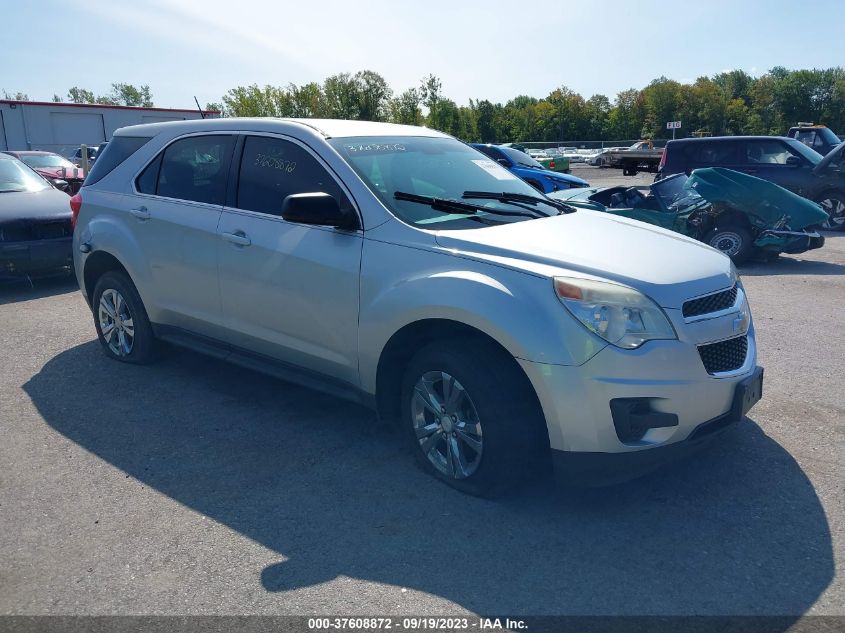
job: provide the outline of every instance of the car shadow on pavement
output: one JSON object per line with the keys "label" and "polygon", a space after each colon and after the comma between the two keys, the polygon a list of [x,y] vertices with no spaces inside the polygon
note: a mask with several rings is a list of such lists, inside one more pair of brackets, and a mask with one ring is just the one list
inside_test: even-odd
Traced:
{"label": "car shadow on pavement", "polygon": [[44,298],[79,290],[79,286],[75,276],[66,274],[55,275],[55,276],[36,278],[23,277],[11,278],[0,277],[0,305],[8,304],[35,299]]}
{"label": "car shadow on pavement", "polygon": [[[560,491],[541,481],[506,499],[493,502],[461,495],[417,470],[397,431],[376,423],[372,412],[348,403],[191,353],[173,350],[157,365],[140,367],[108,361],[93,340],[53,357],[23,388],[49,426],[127,475],[279,553],[280,562],[255,571],[255,579],[267,592],[284,592],[348,576],[434,594],[480,614],[756,614],[797,616],[806,612],[834,578],[831,532],[815,489],[795,460],[755,423],[747,420],[691,459],[630,483],[609,488]],[[73,388],[58,387],[71,376]]]}
{"label": "car shadow on pavement", "polygon": [[805,260],[783,256],[771,262],[750,262],[743,265],[738,269],[741,276],[763,276],[786,275],[845,275],[845,265],[836,263],[811,260]]}

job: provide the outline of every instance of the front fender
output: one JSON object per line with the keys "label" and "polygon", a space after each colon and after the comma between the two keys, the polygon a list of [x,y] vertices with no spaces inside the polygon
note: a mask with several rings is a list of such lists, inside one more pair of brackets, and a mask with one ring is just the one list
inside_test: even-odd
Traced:
{"label": "front fender", "polygon": [[404,248],[384,243],[367,243],[362,266],[359,338],[359,365],[363,390],[375,394],[377,366],[382,353],[391,337],[408,324],[431,319],[449,320],[472,327],[494,339],[516,358],[549,364],[581,365],[607,344],[588,332],[567,313],[555,296],[549,279],[445,253]]}

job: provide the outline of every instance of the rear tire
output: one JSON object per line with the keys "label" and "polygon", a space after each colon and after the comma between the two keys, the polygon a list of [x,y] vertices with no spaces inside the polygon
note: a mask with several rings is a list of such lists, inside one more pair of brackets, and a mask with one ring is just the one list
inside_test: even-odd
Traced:
{"label": "rear tire", "polygon": [[95,326],[102,349],[109,358],[123,362],[135,364],[148,364],[156,359],[156,342],[151,325],[141,299],[134,285],[127,275],[119,271],[109,271],[102,275],[95,285],[92,304]]}
{"label": "rear tire", "polygon": [[845,230],[845,194],[833,191],[821,195],[817,201],[824,211],[828,213],[830,217],[821,227],[826,230],[837,231]]}
{"label": "rear tire", "polygon": [[714,248],[729,256],[735,264],[739,265],[747,261],[754,251],[754,247],[751,234],[748,230],[743,227],[735,225],[728,225],[721,227],[717,227],[713,229],[704,237],[703,241]]}
{"label": "rear tire", "polygon": [[449,339],[430,344],[417,353],[407,367],[402,384],[402,420],[417,461],[425,471],[456,489],[469,494],[490,498],[502,495],[537,471],[548,455],[548,435],[543,415],[532,387],[518,366],[506,353],[480,341]]}

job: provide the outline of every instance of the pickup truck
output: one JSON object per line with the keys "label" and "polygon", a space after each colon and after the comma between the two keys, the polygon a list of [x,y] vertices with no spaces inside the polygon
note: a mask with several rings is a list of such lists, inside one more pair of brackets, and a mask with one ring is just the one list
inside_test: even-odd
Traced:
{"label": "pickup truck", "polygon": [[796,139],[814,150],[824,156],[841,143],[839,137],[829,128],[824,125],[804,122],[799,122],[797,126],[792,127],[788,130],[787,137]]}
{"label": "pickup truck", "polygon": [[622,168],[624,175],[636,175],[640,170],[657,171],[662,155],[663,149],[654,147],[653,141],[648,140],[641,140],[627,148],[606,151],[606,166]]}

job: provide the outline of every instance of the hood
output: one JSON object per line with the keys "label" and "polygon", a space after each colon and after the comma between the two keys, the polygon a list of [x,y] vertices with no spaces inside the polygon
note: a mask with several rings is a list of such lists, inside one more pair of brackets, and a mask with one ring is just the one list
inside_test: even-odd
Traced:
{"label": "hood", "polygon": [[842,158],[845,153],[845,142],[838,145],[828,152],[820,162],[813,168],[813,172],[818,175],[828,169],[828,168],[834,160],[838,163],[840,163]]}
{"label": "hood", "polygon": [[47,178],[58,179],[73,180],[84,179],[84,170],[81,168],[69,168],[47,167],[32,167],[32,169],[41,175]]}
{"label": "hood", "polygon": [[70,197],[65,193],[52,187],[38,192],[10,192],[0,193],[0,224],[20,220],[55,220],[68,219],[72,216],[69,203]]}
{"label": "hood", "polygon": [[545,169],[540,169],[516,165],[515,169],[525,176],[542,176],[577,187],[586,187],[590,184],[581,178],[564,173]]}
{"label": "hood", "polygon": [[565,201],[588,201],[599,206],[597,208],[603,205],[589,200],[589,197],[601,190],[607,189],[607,187],[589,187],[585,188],[575,188],[554,192],[550,194],[547,194],[549,197]]}
{"label": "hood", "polygon": [[575,213],[484,228],[437,232],[436,239],[439,245],[463,255],[545,276],[570,275],[614,281],[634,288],[646,294],[663,307],[680,308],[686,299],[722,289],[731,285],[734,275],[732,264],[728,258],[714,249],[690,238],[647,224],[595,211],[580,210]]}
{"label": "hood", "polygon": [[579,177],[564,173],[552,171],[553,170],[535,170],[544,175],[556,180],[563,181],[570,185],[574,185],[578,188],[588,187],[589,183]]}
{"label": "hood", "polygon": [[825,222],[828,216],[818,204],[791,192],[771,182],[729,169],[716,167],[693,170],[684,187],[692,188],[710,203],[723,203],[744,212],[755,216],[769,226],[775,225],[785,216],[789,217],[786,224],[794,230]]}

